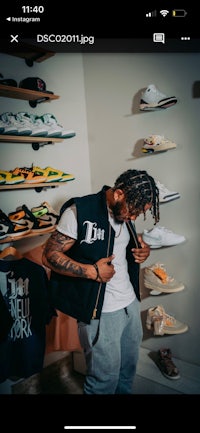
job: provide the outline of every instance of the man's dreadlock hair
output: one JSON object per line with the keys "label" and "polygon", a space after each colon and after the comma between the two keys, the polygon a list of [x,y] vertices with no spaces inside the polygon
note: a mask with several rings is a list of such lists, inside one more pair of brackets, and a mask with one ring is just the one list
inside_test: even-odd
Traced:
{"label": "man's dreadlock hair", "polygon": [[126,201],[130,211],[137,213],[144,212],[144,220],[146,219],[145,206],[147,204],[152,203],[151,213],[155,221],[154,225],[158,222],[160,218],[159,209],[159,191],[154,179],[144,170],[139,170],[129,169],[120,175],[116,180],[114,185],[113,190],[120,189],[124,192]]}

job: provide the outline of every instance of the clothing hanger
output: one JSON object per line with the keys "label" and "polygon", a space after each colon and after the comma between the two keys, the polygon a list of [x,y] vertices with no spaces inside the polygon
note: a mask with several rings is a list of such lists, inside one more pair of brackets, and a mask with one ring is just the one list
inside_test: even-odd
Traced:
{"label": "clothing hanger", "polygon": [[7,247],[2,251],[0,251],[0,259],[2,259],[6,258],[11,257],[15,259],[22,259],[23,257],[23,255],[15,248],[11,246],[8,247]]}

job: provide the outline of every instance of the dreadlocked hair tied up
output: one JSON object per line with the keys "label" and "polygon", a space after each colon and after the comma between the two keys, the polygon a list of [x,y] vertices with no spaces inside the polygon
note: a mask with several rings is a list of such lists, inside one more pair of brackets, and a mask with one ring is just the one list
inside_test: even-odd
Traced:
{"label": "dreadlocked hair tied up", "polygon": [[158,222],[160,218],[159,209],[159,191],[155,181],[153,177],[148,174],[145,170],[141,170],[129,169],[120,175],[116,180],[114,184],[113,190],[120,189],[124,192],[127,204],[135,210],[144,213],[144,219],[146,218],[145,211],[145,205],[152,203],[151,212],[155,222],[154,225]]}

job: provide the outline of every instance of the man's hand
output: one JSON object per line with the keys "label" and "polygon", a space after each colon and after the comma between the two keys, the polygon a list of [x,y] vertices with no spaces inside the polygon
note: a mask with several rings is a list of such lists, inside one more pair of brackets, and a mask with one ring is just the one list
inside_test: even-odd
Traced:
{"label": "man's hand", "polygon": [[149,257],[150,253],[150,246],[144,242],[141,235],[138,235],[138,240],[141,246],[141,248],[133,248],[132,251],[136,263],[142,263]]}
{"label": "man's hand", "polygon": [[114,274],[115,274],[114,265],[112,264],[112,260],[113,260],[115,256],[113,255],[110,256],[106,258],[103,258],[97,261],[96,264],[98,268],[99,274],[99,278],[96,280],[104,283],[110,281]]}

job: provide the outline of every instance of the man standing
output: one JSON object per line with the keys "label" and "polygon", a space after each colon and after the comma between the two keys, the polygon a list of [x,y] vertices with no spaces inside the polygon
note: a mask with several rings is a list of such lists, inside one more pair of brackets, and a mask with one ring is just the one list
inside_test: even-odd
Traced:
{"label": "man standing", "polygon": [[134,222],[139,215],[144,214],[144,220],[149,209],[156,224],[159,220],[159,192],[154,180],[146,171],[129,169],[120,175],[116,180],[113,187],[105,186],[99,192],[81,197],[75,197],[63,204],[60,213],[60,218],[56,230],[47,241],[43,256],[43,263],[51,269],[50,288],[54,307],[77,319],[80,342],[85,355],[87,369],[84,386],[84,394],[132,394],[133,381],[135,376],[142,336],[142,327],[140,311],[139,272],[140,264],[146,260],[150,253],[150,247],[136,234]]}

